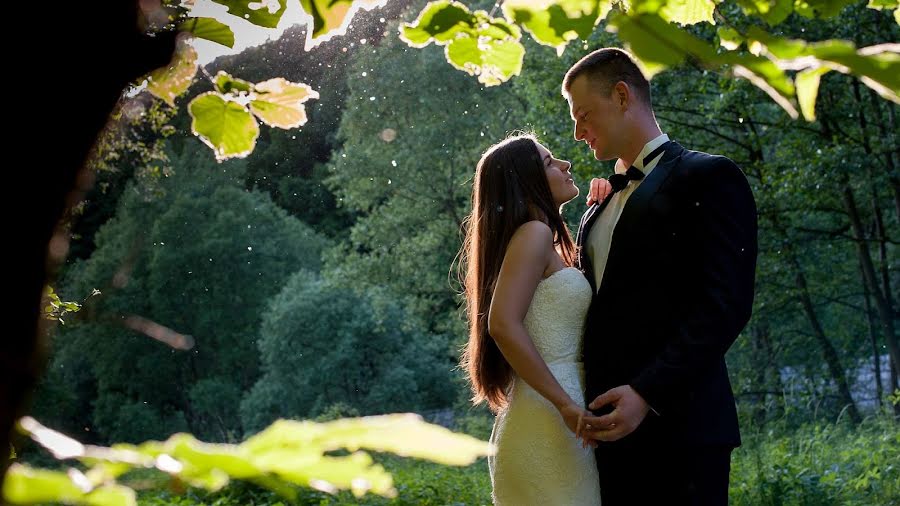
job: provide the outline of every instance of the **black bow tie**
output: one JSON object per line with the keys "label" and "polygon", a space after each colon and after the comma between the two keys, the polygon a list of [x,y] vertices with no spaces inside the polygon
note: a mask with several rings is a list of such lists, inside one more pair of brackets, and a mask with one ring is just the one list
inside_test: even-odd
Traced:
{"label": "black bow tie", "polygon": [[[626,187],[629,181],[643,179],[645,175],[641,170],[631,165],[624,174],[617,173],[610,176],[608,180],[612,188],[612,192],[610,195],[617,193]],[[644,167],[646,167],[652,160],[665,151],[665,147],[669,143],[665,143],[658,147],[649,154],[643,159]]]}
{"label": "black bow tie", "polygon": [[640,180],[644,177],[644,173],[635,167],[631,165],[624,174],[615,173],[608,178],[608,180],[611,185],[613,194],[618,192],[625,188],[630,180]]}

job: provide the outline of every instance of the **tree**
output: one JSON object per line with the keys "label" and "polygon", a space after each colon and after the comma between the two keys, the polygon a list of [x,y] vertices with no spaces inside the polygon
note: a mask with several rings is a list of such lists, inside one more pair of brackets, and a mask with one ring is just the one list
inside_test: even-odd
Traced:
{"label": "tree", "polygon": [[[74,321],[54,338],[58,350],[50,369],[71,370],[83,361],[89,363],[97,397],[92,410],[71,412],[60,426],[70,428],[93,427],[99,441],[135,441],[169,434],[187,428],[204,439],[235,440],[242,432],[238,414],[239,397],[257,380],[259,372],[255,338],[265,300],[280,290],[284,279],[299,268],[317,270],[326,240],[273,204],[268,195],[241,189],[244,176],[241,162],[214,169],[195,148],[173,159],[174,175],[164,182],[165,195],[146,201],[141,194],[127,190],[117,213],[97,234],[97,251],[71,269],[64,282],[67,292],[79,293],[99,286],[104,294],[93,299]],[[53,421],[55,409],[41,414]],[[87,415],[92,423],[81,425]],[[84,406],[80,400],[71,407]]]}
{"label": "tree", "polygon": [[420,334],[393,298],[378,290],[370,290],[361,294],[336,286],[308,271],[300,271],[291,277],[282,290],[268,305],[258,339],[263,375],[241,403],[242,418],[248,430],[258,430],[279,417],[313,418],[338,405],[346,406],[363,415],[391,412],[418,411],[446,406],[453,392],[447,388],[450,369],[443,358],[445,351],[436,336]]}
{"label": "tree", "polygon": [[[451,265],[461,243],[460,229],[471,194],[468,185],[481,152],[520,126],[524,104],[506,90],[485,89],[446,66],[440,53],[434,48],[418,51],[406,48],[398,41],[389,39],[370,52],[359,54],[351,66],[348,101],[338,134],[343,147],[332,156],[327,182],[341,204],[359,215],[347,239],[328,254],[325,268],[344,280],[348,286],[367,287],[383,286],[402,300],[409,315],[427,321],[429,333],[460,335],[462,326],[458,317]],[[448,343],[448,355],[456,356],[456,349]],[[429,92],[411,101],[422,89]]]}

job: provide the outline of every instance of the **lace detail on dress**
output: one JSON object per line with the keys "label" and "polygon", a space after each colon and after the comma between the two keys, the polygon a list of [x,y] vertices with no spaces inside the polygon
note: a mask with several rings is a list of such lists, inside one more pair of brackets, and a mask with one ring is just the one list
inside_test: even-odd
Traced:
{"label": "lace detail on dress", "polygon": [[549,364],[559,361],[579,361],[581,351],[581,343],[586,315],[591,301],[591,292],[590,285],[579,270],[573,267],[567,267],[554,273],[540,282],[536,290],[531,304],[524,320],[525,326],[542,358]]}
{"label": "lace detail on dress", "polygon": [[[520,379],[515,377],[510,390],[508,406],[495,420],[491,441],[497,448],[497,453],[489,459],[494,503],[500,505],[596,505],[600,503],[599,481],[593,452],[590,448],[584,449],[566,426],[554,406]],[[579,361],[585,318],[592,297],[590,285],[578,269],[567,267],[542,280],[536,290],[524,322],[537,349],[560,384],[573,399],[582,401],[584,394],[584,377],[582,365]]]}

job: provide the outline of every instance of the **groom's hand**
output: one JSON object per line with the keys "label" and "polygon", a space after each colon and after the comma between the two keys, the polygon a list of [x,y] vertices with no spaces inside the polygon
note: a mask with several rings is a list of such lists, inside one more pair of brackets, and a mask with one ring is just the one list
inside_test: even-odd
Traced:
{"label": "groom's hand", "polygon": [[588,407],[592,410],[596,410],[606,405],[611,405],[615,408],[611,413],[597,417],[588,417],[584,418],[584,424],[589,427],[582,431],[585,436],[602,441],[616,441],[628,435],[638,427],[649,411],[649,406],[643,398],[630,386],[624,385],[609,390],[596,398]]}
{"label": "groom's hand", "polygon": [[590,187],[586,202],[587,206],[591,206],[592,204],[601,202],[611,193],[612,189],[611,185],[608,180],[600,178],[595,178],[591,180]]}

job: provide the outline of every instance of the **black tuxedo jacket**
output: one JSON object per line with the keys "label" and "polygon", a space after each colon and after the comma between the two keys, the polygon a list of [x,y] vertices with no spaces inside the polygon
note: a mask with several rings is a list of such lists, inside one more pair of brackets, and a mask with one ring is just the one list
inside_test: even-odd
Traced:
{"label": "black tuxedo jacket", "polygon": [[670,141],[659,163],[631,194],[616,225],[601,286],[596,285],[586,245],[591,226],[610,200],[594,205],[584,215],[578,229],[579,266],[593,286],[595,294],[588,314],[583,347],[587,402],[615,386],[630,385],[654,408],[638,429],[618,443],[603,445],[599,448],[697,445],[738,446],[740,441],[735,404],[723,356],[751,317],[757,250],[757,212],[752,192],[742,171],[728,158],[688,150]]}

